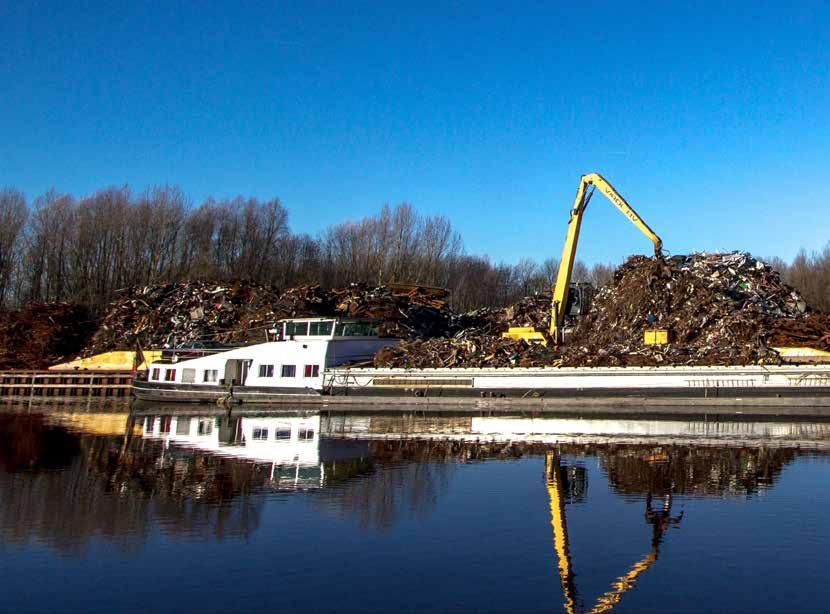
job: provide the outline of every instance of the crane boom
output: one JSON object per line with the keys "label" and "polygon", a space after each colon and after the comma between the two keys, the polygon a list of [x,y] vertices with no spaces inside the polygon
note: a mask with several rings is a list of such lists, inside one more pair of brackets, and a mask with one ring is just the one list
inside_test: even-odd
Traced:
{"label": "crane boom", "polygon": [[566,312],[568,294],[580,229],[583,214],[595,190],[599,189],[601,193],[653,242],[655,255],[661,255],[662,241],[618,192],[598,172],[582,175],[570,215],[567,232],[555,285],[552,291],[552,314],[550,326],[550,333],[555,343],[561,343],[563,339],[563,329]]}

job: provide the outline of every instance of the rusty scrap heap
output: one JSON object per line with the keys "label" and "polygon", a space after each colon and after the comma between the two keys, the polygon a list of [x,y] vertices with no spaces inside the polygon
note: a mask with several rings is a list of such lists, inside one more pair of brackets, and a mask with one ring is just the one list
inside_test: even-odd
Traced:
{"label": "rusty scrap heap", "polygon": [[[0,368],[45,366],[81,352],[86,355],[117,349],[179,347],[208,347],[213,343],[253,343],[264,341],[274,322],[283,318],[344,316],[381,321],[380,334],[402,338],[401,344],[381,350],[373,360],[376,367],[428,368],[497,367],[769,364],[781,362],[775,346],[807,346],[830,351],[830,315],[813,313],[797,291],[783,283],[774,269],[746,253],[735,252],[724,254],[698,254],[661,259],[633,256],[617,270],[611,283],[597,293],[590,313],[579,322],[560,354],[549,346],[502,338],[501,334],[514,325],[548,332],[551,313],[549,297],[529,297],[502,309],[487,308],[454,315],[447,304],[447,292],[441,289],[396,285],[373,287],[356,284],[330,291],[314,284],[279,291],[272,287],[238,283],[181,282],[126,289],[98,324],[82,307],[34,304],[21,311],[6,314],[0,330]],[[666,346],[645,346],[642,333],[651,327],[668,329],[672,341]]]}
{"label": "rusty scrap heap", "polygon": [[[611,283],[598,292],[591,311],[578,325],[570,339],[562,363],[567,366],[714,365],[779,363],[780,358],[772,348],[774,343],[799,345],[784,332],[789,327],[803,328],[808,307],[799,293],[781,281],[778,272],[743,251],[721,254],[696,254],[663,260],[638,256],[631,257],[617,270]],[[650,327],[669,329],[672,342],[666,346],[645,346],[642,333]]]}
{"label": "rusty scrap heap", "polygon": [[261,328],[266,325],[259,317],[260,313],[269,309],[272,304],[279,304],[279,294],[271,288],[244,284],[215,284],[200,282],[178,282],[126,289],[118,299],[112,303],[92,341],[85,349],[87,355],[117,349],[133,349],[139,342],[144,348],[166,347],[204,341],[245,341],[251,329],[258,329],[260,339],[265,338]]}
{"label": "rusty scrap heap", "polygon": [[61,302],[49,303],[33,302],[18,310],[5,310],[0,313],[0,369],[43,369],[69,358],[74,357],[89,340],[98,325],[86,307]]}
{"label": "rusty scrap heap", "polygon": [[[375,358],[375,366],[412,368],[449,367],[624,366],[778,364],[781,360],[774,346],[804,346],[830,350],[830,315],[812,313],[799,293],[781,281],[777,272],[745,252],[674,256],[666,260],[637,256],[630,258],[617,270],[611,283],[597,292],[591,312],[579,322],[560,354],[547,347],[500,338],[509,326],[531,326],[546,333],[550,322],[550,303],[548,298],[527,298],[505,309],[483,309],[453,317],[447,337],[407,340],[396,347],[383,349]],[[669,330],[672,342],[666,346],[646,346],[643,333],[651,327]]]}
{"label": "rusty scrap heap", "polygon": [[376,356],[374,362],[376,367],[424,368],[500,367],[519,366],[525,367],[551,365],[557,361],[558,355],[547,347],[501,338],[501,334],[511,326],[525,326],[547,331],[550,319],[550,302],[549,298],[527,297],[514,304],[501,309],[485,308],[452,317],[447,337],[418,338],[405,341],[395,347],[384,348]]}
{"label": "rusty scrap heap", "polygon": [[445,335],[449,328],[451,313],[446,300],[449,293],[443,289],[404,285],[395,285],[371,287],[361,284],[353,284],[343,289],[334,289],[329,291],[334,303],[334,310],[329,315],[335,315],[382,320],[381,335],[399,337],[404,339]]}
{"label": "rusty scrap heap", "polygon": [[271,287],[239,283],[221,284],[198,282],[181,282],[127,289],[110,307],[93,339],[84,350],[87,355],[114,349],[131,349],[138,343],[145,347],[175,347],[212,343],[249,343],[265,341],[267,331],[277,320],[294,317],[345,316],[383,320],[382,335],[408,337],[445,334],[449,326],[450,312],[445,300],[447,294],[445,290],[407,286],[384,286],[373,288],[362,285],[352,285],[343,289],[325,290],[316,285],[302,286],[280,292]]}

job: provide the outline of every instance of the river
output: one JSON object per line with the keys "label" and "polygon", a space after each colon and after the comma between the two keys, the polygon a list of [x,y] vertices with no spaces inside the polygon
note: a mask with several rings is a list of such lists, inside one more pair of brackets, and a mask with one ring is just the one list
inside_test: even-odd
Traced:
{"label": "river", "polygon": [[830,554],[830,421],[753,420],[701,418],[506,416],[400,413],[247,411],[164,407],[7,405],[0,408],[0,559],[3,571],[2,611],[371,611],[699,612],[704,611],[774,612],[827,610],[830,594],[824,575]]}

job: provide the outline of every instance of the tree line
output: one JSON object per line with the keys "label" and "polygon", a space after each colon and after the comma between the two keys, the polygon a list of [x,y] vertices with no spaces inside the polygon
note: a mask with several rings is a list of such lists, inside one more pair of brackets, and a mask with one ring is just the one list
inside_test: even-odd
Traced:
{"label": "tree line", "polygon": [[[410,204],[384,205],[376,215],[331,225],[316,237],[290,231],[288,212],[277,198],[262,201],[256,198],[208,199],[195,206],[179,187],[159,186],[137,193],[126,186],[106,188],[82,199],[51,190],[28,203],[23,193],[13,188],[0,189],[0,305],[7,307],[34,301],[62,301],[84,304],[100,312],[122,288],[182,280],[241,281],[287,287],[313,283],[333,288],[355,282],[370,284],[411,283],[450,288],[453,307],[458,311],[509,304],[524,296],[549,293],[559,264],[554,257],[539,263],[525,258],[514,264],[493,262],[486,256],[466,253],[461,236],[445,216],[419,214]],[[818,308],[830,310],[830,245],[821,254],[801,254],[790,265],[776,259],[775,266]],[[614,266],[606,264],[586,265],[577,261],[573,281],[590,281],[599,287],[610,279]]]}

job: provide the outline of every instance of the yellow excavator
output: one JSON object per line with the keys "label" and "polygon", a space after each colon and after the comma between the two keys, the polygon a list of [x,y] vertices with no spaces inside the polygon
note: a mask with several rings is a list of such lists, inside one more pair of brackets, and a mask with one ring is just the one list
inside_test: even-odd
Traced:
{"label": "yellow excavator", "polygon": [[[575,614],[586,609],[580,606],[575,583],[575,576],[572,565],[565,512],[566,488],[564,484],[567,474],[566,468],[561,465],[559,454],[555,451],[547,451],[545,458],[545,478],[549,501],[554,544],[557,557],[557,568],[563,595],[563,606],[566,614]],[[645,521],[653,526],[652,541],[650,551],[624,574],[616,579],[612,584],[612,588],[597,598],[594,607],[587,611],[591,614],[597,614],[610,611],[620,602],[624,594],[634,587],[639,576],[649,568],[658,558],[660,544],[664,535],[670,526],[679,523],[683,516],[682,512],[677,516],[671,516],[671,495],[664,498],[662,509],[652,510],[652,498],[649,494],[646,501]]]}
{"label": "yellow excavator", "polygon": [[[570,283],[583,215],[594,193],[597,189],[642,232],[653,242],[655,255],[660,256],[662,252],[662,241],[611,184],[598,173],[582,175],[573,206],[570,212],[566,236],[555,284],[552,290],[552,310],[549,334],[554,343],[558,345],[564,341],[566,315],[570,312],[585,313],[591,298],[586,287]],[[531,342],[544,342],[544,334],[529,327],[513,327],[503,334],[504,338],[521,339]]]}

